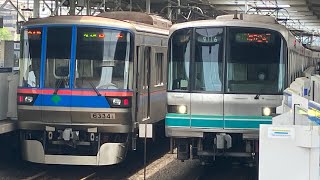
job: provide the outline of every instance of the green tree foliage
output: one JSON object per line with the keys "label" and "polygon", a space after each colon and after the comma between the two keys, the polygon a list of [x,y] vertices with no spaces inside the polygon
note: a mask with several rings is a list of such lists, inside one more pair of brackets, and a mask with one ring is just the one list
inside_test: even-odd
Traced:
{"label": "green tree foliage", "polygon": [[13,38],[9,30],[5,28],[0,28],[0,40],[13,40]]}

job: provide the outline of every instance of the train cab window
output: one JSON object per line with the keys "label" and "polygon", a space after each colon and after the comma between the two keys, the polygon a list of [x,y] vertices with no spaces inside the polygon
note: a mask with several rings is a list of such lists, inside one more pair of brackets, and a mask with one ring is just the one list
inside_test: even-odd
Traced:
{"label": "train cab window", "polygon": [[22,87],[40,87],[40,67],[41,61],[42,39],[42,28],[28,28],[30,29],[25,29],[21,35],[21,51],[20,58],[21,56],[20,63],[20,82],[19,86]]}
{"label": "train cab window", "polygon": [[218,92],[222,91],[223,73],[223,28],[202,28],[200,29],[196,29],[195,38],[195,51],[194,74],[193,78],[194,82],[194,87],[191,89],[194,91],[205,91]]}
{"label": "train cab window", "polygon": [[156,67],[155,72],[156,70],[156,85],[163,85],[163,75],[164,77],[163,70],[163,60],[164,54],[162,53],[157,53],[155,54],[156,60]]}
{"label": "train cab window", "polygon": [[268,94],[279,94],[284,90],[285,82],[285,56],[286,50],[284,41],[279,33],[267,29],[255,28],[244,28],[234,27],[229,29],[229,43],[227,63],[227,76],[226,93],[238,93],[261,94],[267,93]]}
{"label": "train cab window", "polygon": [[129,32],[123,31],[99,28],[95,28],[79,27],[77,31],[76,60],[76,67],[74,88],[92,88],[94,87],[98,89],[126,89],[131,88],[129,81],[129,74],[131,74],[133,70],[133,65],[131,60],[130,62],[131,52],[131,37]]}
{"label": "train cab window", "polygon": [[70,70],[71,47],[72,31],[72,27],[48,27],[47,34],[47,48],[46,59],[45,82],[45,88],[69,88]]}
{"label": "train cab window", "polygon": [[190,29],[183,29],[175,32],[170,40],[170,53],[171,53],[169,61],[168,72],[168,90],[179,91],[184,91],[189,90],[189,79],[190,59],[192,30]]}

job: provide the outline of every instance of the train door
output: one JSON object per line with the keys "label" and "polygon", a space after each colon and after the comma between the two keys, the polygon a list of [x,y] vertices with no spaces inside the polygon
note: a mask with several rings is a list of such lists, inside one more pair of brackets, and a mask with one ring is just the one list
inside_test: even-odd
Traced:
{"label": "train door", "polygon": [[[45,61],[44,70],[44,87],[46,92],[42,98],[43,108],[44,110],[42,115],[44,122],[55,123],[60,122],[67,123],[71,123],[71,116],[70,112],[71,102],[71,83],[70,79],[71,75],[71,55],[72,39],[71,41],[72,33],[72,27],[48,27],[47,32],[46,54]],[[56,34],[61,34],[58,39]]]}
{"label": "train door", "polygon": [[195,47],[192,53],[193,59],[191,62],[191,69],[190,75],[192,80],[191,89],[190,103],[191,115],[190,126],[197,128],[224,128],[223,103],[223,66],[224,51],[223,34],[223,28],[200,28],[195,30],[195,37],[194,46]]}
{"label": "train door", "polygon": [[165,79],[166,73],[165,73],[167,65],[165,59],[166,61],[167,53],[167,48],[163,47],[157,47],[153,49],[152,57],[154,58],[151,62],[150,69],[152,69],[151,82],[151,90],[150,88],[151,94],[150,100],[151,102],[150,106],[151,110],[150,115],[152,122],[156,122],[165,118],[166,108],[166,95],[165,91],[166,85]]}
{"label": "train door", "polygon": [[142,91],[143,95],[142,102],[142,119],[144,120],[148,120],[150,117],[150,77],[151,71],[150,67],[151,55],[151,47],[148,47],[148,46],[144,48],[144,53],[143,62],[142,64],[143,68],[142,73],[143,71],[142,82]]}

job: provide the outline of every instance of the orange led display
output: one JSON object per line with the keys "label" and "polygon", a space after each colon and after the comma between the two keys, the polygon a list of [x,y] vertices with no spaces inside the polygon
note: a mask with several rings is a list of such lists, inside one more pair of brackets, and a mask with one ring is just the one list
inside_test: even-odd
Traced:
{"label": "orange led display", "polygon": [[30,35],[41,35],[41,31],[37,30],[29,30],[26,32]]}
{"label": "orange led display", "polygon": [[236,41],[239,42],[247,42],[264,43],[270,43],[272,39],[272,35],[269,33],[264,34],[252,33],[237,33],[236,36]]}

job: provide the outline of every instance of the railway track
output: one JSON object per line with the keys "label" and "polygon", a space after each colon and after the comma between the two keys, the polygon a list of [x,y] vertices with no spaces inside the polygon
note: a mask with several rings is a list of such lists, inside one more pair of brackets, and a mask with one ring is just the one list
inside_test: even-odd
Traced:
{"label": "railway track", "polygon": [[[143,156],[143,151],[133,152],[129,152],[126,160],[122,163],[116,165],[108,166],[97,167],[93,166],[83,166],[61,165],[49,165],[37,164],[24,161],[14,158],[16,156],[15,152],[10,154],[10,150],[0,150],[0,179],[13,180],[19,179],[28,180],[60,180],[64,179],[73,180],[97,180],[120,179],[125,179],[132,176],[143,169],[144,165]],[[169,142],[166,138],[163,141],[155,143],[148,144],[147,149],[147,163],[149,164],[155,161],[161,157],[169,151]]]}
{"label": "railway track", "polygon": [[[36,164],[18,160],[15,153],[11,152],[4,147],[0,152],[0,175],[1,179],[10,180],[62,180],[66,179],[71,180],[108,180],[121,179],[138,180],[143,179],[144,171],[143,152],[130,152],[125,162],[121,163],[117,165],[97,167],[91,166],[79,166],[57,165],[50,165]],[[196,180],[207,180],[211,179],[228,180],[257,180],[256,171],[254,167],[249,167],[243,164],[238,163],[238,164],[231,161],[217,161],[212,165],[204,166],[197,160],[181,162],[176,159],[176,154],[168,154],[169,150],[169,143],[166,139],[165,141],[157,144],[150,144],[147,149],[148,165],[146,169],[146,176],[148,180],[172,180],[170,179],[181,180],[189,179]]]}
{"label": "railway track", "polygon": [[[40,172],[29,177],[24,178],[23,180],[54,180],[67,179],[74,180],[92,180],[96,178],[97,173],[93,171],[91,173],[89,172],[79,172],[73,171],[68,173],[64,172],[60,172],[58,173],[54,170],[52,171],[48,170],[46,171]],[[86,171],[88,171],[87,169]]]}
{"label": "railway track", "polygon": [[256,173],[256,171],[254,167],[249,167],[245,165],[237,164],[236,165],[232,164],[224,164],[219,163],[214,166],[209,166],[203,167],[200,174],[194,179],[197,180],[210,180],[214,179],[225,180],[235,180],[233,179],[242,180],[258,180]]}

